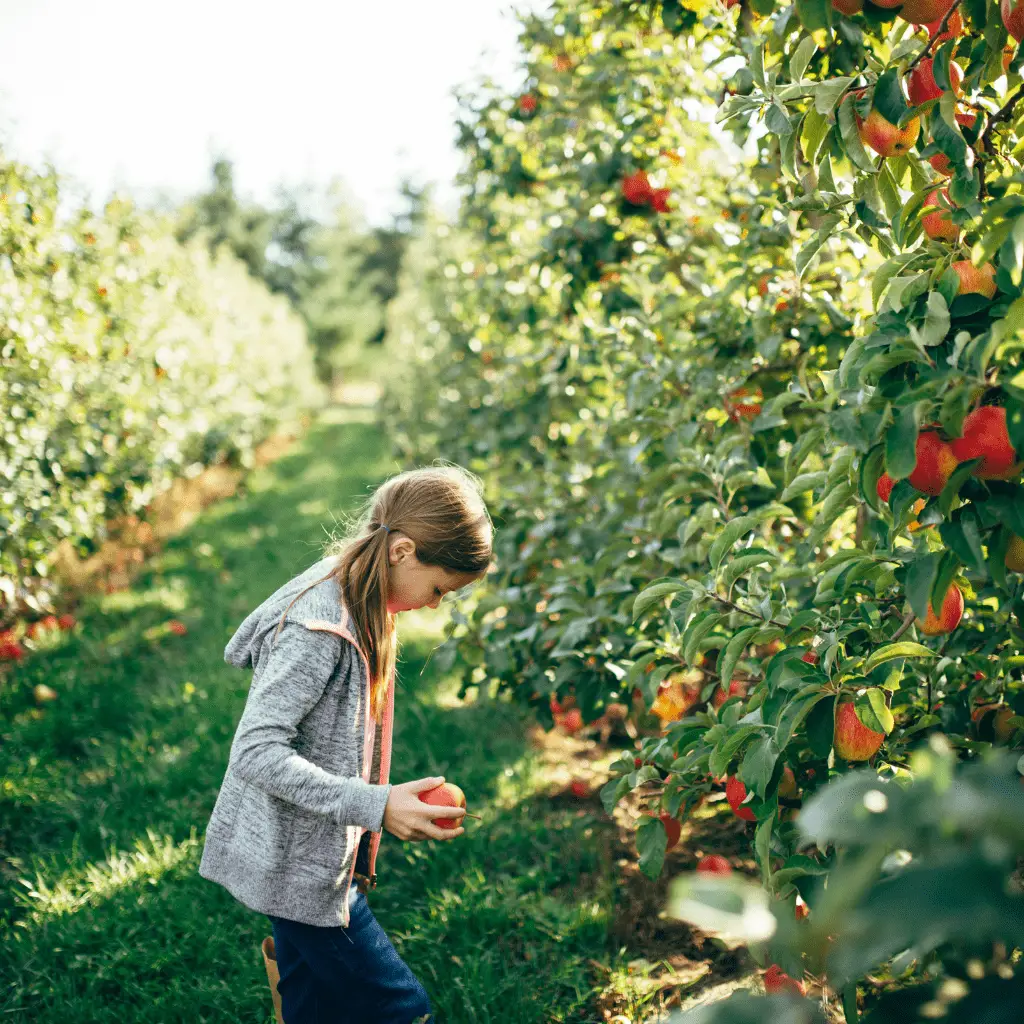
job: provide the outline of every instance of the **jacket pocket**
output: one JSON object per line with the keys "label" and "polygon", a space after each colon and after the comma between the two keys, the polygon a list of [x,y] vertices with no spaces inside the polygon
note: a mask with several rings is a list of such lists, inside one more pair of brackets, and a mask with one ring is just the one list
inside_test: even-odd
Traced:
{"label": "jacket pocket", "polygon": [[345,826],[338,824],[328,816],[318,814],[294,807],[290,825],[291,837],[289,848],[289,859],[327,868],[337,872],[340,867],[344,851],[345,839]]}

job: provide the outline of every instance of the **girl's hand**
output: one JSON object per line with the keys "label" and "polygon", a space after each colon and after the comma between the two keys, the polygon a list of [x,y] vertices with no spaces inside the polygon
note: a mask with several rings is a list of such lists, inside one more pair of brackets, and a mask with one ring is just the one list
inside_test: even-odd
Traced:
{"label": "girl's hand", "polygon": [[466,808],[444,807],[427,804],[419,799],[418,794],[435,788],[444,781],[443,777],[421,779],[392,786],[384,813],[383,828],[400,839],[417,841],[427,839],[449,840],[464,834],[464,828],[442,828],[432,823],[435,818],[461,819],[466,813]]}

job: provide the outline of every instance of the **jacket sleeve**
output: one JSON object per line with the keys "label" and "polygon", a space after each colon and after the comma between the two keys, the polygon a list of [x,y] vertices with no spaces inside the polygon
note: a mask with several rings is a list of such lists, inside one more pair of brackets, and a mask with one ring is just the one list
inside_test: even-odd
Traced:
{"label": "jacket sleeve", "polygon": [[272,631],[264,638],[260,661],[266,660],[254,678],[232,745],[230,759],[239,777],[257,788],[308,811],[332,817],[339,825],[358,825],[372,831],[380,831],[391,785],[373,785],[358,777],[344,777],[329,772],[301,756],[293,747],[298,725],[320,699],[349,642],[335,634],[317,633],[314,640],[304,626],[287,619],[274,643]]}

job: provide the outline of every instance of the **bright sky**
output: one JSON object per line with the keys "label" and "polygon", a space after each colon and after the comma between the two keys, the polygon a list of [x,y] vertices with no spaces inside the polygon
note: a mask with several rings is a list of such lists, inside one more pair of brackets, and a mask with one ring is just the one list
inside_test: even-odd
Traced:
{"label": "bright sky", "polygon": [[452,88],[485,72],[511,89],[517,82],[517,24],[510,10],[544,9],[544,0],[290,0],[286,2],[210,0],[88,0],[0,0],[0,143],[10,156],[37,166],[48,156],[76,193],[98,207],[115,187],[124,187],[146,200],[163,191],[175,199],[208,185],[213,153],[224,152],[234,164],[239,193],[269,203],[274,185],[343,178],[372,223],[388,220],[402,173],[439,183],[436,197],[447,205],[455,198],[450,182],[457,169]]}

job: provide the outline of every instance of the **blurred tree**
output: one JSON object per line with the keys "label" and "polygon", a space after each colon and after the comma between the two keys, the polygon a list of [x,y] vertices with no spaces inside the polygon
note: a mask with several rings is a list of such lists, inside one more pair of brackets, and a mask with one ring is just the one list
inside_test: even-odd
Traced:
{"label": "blurred tree", "polygon": [[285,295],[305,320],[319,379],[332,384],[365,345],[383,342],[386,331],[385,310],[397,291],[397,280],[409,238],[422,224],[429,191],[405,180],[399,188],[406,205],[387,226],[371,228],[365,224],[340,180],[322,186],[304,185],[278,188],[271,208],[242,201],[236,191],[232,161],[220,155],[212,164],[210,189],[184,202],[178,212],[177,236],[182,242],[202,232],[212,253],[224,244],[243,260],[252,275],[263,280],[271,290]]}

